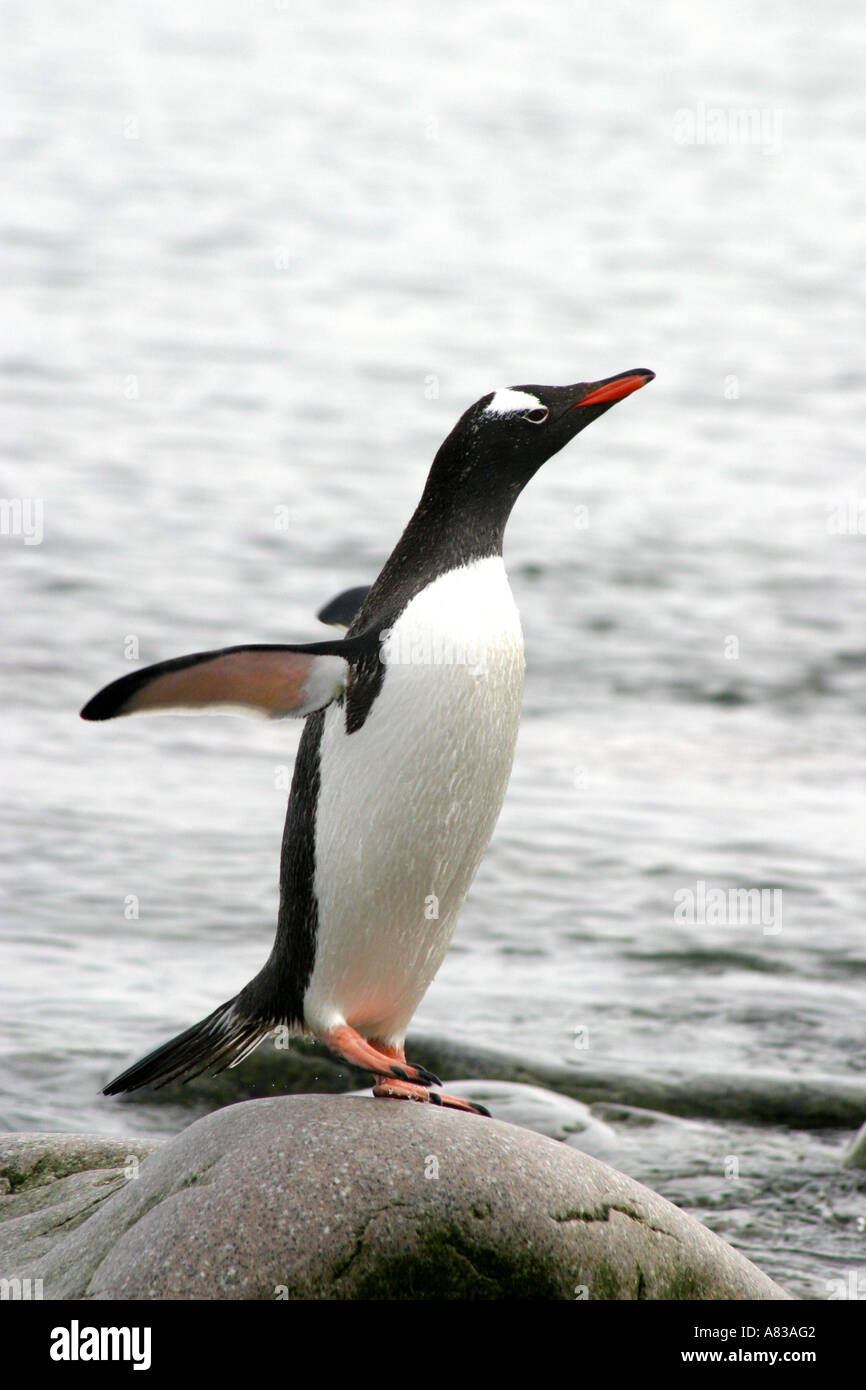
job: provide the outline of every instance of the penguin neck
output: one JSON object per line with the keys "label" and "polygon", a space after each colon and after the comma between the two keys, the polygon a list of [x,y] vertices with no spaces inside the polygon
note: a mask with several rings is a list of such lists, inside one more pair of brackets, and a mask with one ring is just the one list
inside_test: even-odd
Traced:
{"label": "penguin neck", "polygon": [[482,560],[501,557],[506,524],[523,483],[499,481],[499,486],[491,487],[491,472],[480,478],[473,473],[456,478],[436,469],[434,465],[418,505],[365,603],[365,615],[374,612],[385,613],[390,621],[414,596],[440,576]]}
{"label": "penguin neck", "polygon": [[501,555],[505,529],[515,499],[504,500],[462,489],[450,493],[428,484],[393,554],[404,552],[439,573],[466,565],[474,561]]}

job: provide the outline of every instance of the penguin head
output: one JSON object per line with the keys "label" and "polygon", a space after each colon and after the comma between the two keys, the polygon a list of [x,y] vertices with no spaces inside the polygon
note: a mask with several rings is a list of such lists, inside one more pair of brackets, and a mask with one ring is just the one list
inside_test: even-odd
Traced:
{"label": "penguin head", "polygon": [[491,497],[498,494],[512,502],[538,469],[582,430],[617,402],[654,379],[654,373],[646,369],[635,369],[596,382],[562,386],[523,385],[499,389],[484,396],[466,411],[440,448],[431,474],[441,488],[444,484],[467,497]]}

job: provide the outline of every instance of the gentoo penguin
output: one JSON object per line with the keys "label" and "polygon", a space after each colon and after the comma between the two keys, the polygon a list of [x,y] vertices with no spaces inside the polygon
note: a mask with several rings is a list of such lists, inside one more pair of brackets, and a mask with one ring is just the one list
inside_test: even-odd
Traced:
{"label": "gentoo penguin", "polygon": [[306,644],[238,646],[176,658],[127,675],[102,689],[80,712],[89,721],[151,711],[220,711],[307,719],[299,745],[282,842],[278,925],[272,953],[259,973],[232,999],[122,1073],[103,1089],[109,1095],[234,1066],[277,1027],[314,1036],[347,1062],[375,1074],[374,1095],[426,1101],[485,1114],[484,1108],[436,1090],[437,1077],[404,1059],[405,1031],[449,947],[458,913],[494,829],[509,779],[519,719],[524,669],[522,630],[502,559],[503,532],[518,495],[540,466],[612,405],[654,379],[652,371],[636,369],[593,383],[561,387],[526,385],[490,392],[466,411],[435,455],[418,507],[372,588],[350,591],[322,610],[326,621],[348,626],[344,637]]}

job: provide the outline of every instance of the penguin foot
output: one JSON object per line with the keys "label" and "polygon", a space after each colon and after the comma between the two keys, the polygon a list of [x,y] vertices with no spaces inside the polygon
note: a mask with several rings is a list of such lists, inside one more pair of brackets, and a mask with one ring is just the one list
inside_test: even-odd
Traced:
{"label": "penguin foot", "polygon": [[428,1090],[422,1086],[396,1080],[382,1076],[377,1076],[376,1084],[373,1088],[373,1096],[412,1100],[475,1113],[490,1118],[490,1112],[483,1106],[444,1092]]}
{"label": "penguin foot", "polygon": [[439,1079],[431,1072],[419,1065],[406,1062],[402,1050],[394,1047],[365,1039],[354,1029],[348,1025],[340,1025],[322,1035],[322,1041],[334,1052],[351,1064],[372,1072],[379,1078],[409,1083],[418,1083],[420,1088],[441,1085]]}

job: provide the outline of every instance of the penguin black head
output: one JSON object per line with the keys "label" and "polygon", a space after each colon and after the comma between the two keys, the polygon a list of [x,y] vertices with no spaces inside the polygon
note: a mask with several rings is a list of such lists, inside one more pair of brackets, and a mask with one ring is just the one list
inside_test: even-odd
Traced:
{"label": "penguin black head", "polygon": [[427,483],[441,497],[446,490],[461,509],[478,504],[504,503],[509,510],[518,494],[539,468],[582,430],[617,402],[654,379],[654,373],[646,369],[634,369],[600,381],[560,387],[525,385],[496,390],[480,399],[464,413],[437,453]]}
{"label": "penguin black head", "polygon": [[490,392],[465,411],[434,457],[418,507],[354,621],[351,635],[388,611],[397,610],[434,577],[477,560],[501,554],[505,527],[518,495],[541,466],[589,424],[616,403],[654,379],[653,371],[637,368],[599,381],[560,387],[523,385]]}

